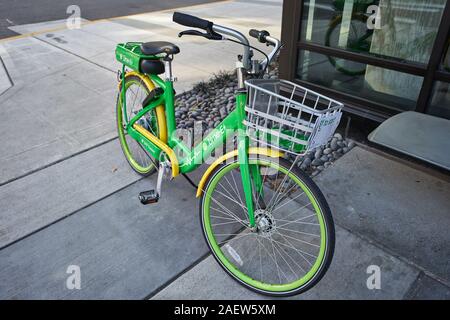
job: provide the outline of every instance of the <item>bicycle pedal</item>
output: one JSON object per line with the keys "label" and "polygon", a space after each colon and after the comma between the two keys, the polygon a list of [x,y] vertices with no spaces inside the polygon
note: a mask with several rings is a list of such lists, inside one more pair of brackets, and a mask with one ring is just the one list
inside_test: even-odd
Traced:
{"label": "bicycle pedal", "polygon": [[138,197],[141,203],[144,205],[157,203],[159,199],[159,194],[153,189],[151,190],[140,192]]}

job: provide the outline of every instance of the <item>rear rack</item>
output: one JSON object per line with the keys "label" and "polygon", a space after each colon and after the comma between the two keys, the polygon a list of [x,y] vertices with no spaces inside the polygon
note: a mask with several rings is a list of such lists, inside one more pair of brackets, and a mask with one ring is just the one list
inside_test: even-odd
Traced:
{"label": "rear rack", "polygon": [[141,46],[142,42],[128,42],[126,43],[121,43],[116,46],[115,52],[117,61],[135,71],[140,71],[140,63],[142,59],[158,60],[160,57],[152,55],[147,55],[143,54],[141,50]]}

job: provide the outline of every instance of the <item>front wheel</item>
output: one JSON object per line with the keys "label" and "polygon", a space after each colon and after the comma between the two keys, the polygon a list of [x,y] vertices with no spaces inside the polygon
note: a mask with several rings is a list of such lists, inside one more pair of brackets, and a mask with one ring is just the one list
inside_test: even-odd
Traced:
{"label": "front wheel", "polygon": [[298,294],[311,288],[322,278],[330,264],[333,255],[335,238],[334,225],[329,207],[323,195],[314,182],[300,170],[284,159],[255,157],[250,157],[249,162],[260,174],[263,187],[258,189],[254,187],[253,197],[255,205],[255,228],[250,228],[244,197],[239,168],[239,164],[237,159],[216,168],[209,178],[200,201],[200,215],[205,239],[216,260],[229,275],[243,285],[259,293],[275,296],[288,296]]}

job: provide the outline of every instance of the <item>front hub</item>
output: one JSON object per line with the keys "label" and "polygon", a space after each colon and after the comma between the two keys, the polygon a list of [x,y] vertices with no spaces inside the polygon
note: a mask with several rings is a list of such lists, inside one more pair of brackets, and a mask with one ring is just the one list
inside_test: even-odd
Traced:
{"label": "front hub", "polygon": [[272,215],[272,214],[267,211],[263,209],[259,209],[255,211],[255,218],[256,232],[263,237],[271,237],[272,235],[276,230],[276,225],[275,220]]}

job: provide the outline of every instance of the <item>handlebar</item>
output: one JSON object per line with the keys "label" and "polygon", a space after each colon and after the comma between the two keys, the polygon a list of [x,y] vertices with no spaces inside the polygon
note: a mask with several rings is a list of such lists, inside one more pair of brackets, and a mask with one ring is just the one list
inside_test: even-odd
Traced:
{"label": "handlebar", "polygon": [[197,28],[205,30],[212,27],[213,23],[210,21],[203,19],[190,15],[178,12],[174,12],[173,17],[173,21],[177,23],[185,26]]}
{"label": "handlebar", "polygon": [[[250,49],[251,47],[247,38],[239,31],[226,27],[214,24],[213,22],[190,15],[178,12],[174,12],[173,17],[173,21],[179,24],[190,27],[202,29],[206,31],[206,33],[202,33],[194,30],[189,30],[181,32],[178,36],[187,35],[195,35],[204,37],[211,40],[228,40],[223,35],[235,38],[237,40],[244,46],[244,53],[242,57],[242,62],[245,69],[250,70],[253,68],[252,59],[253,53]],[[274,48],[271,53],[266,56],[269,56],[260,62],[261,69],[264,70],[278,51],[281,46],[280,41],[270,36],[270,33],[264,30],[259,31],[251,28],[249,35],[259,40],[259,42],[274,46]]]}
{"label": "handlebar", "polygon": [[218,33],[222,34],[227,35],[236,39],[244,45],[244,54],[242,59],[243,65],[244,63],[244,68],[249,69],[251,68],[251,60],[250,45],[248,39],[240,32],[236,30],[226,27],[218,25],[213,25],[213,30]]}

